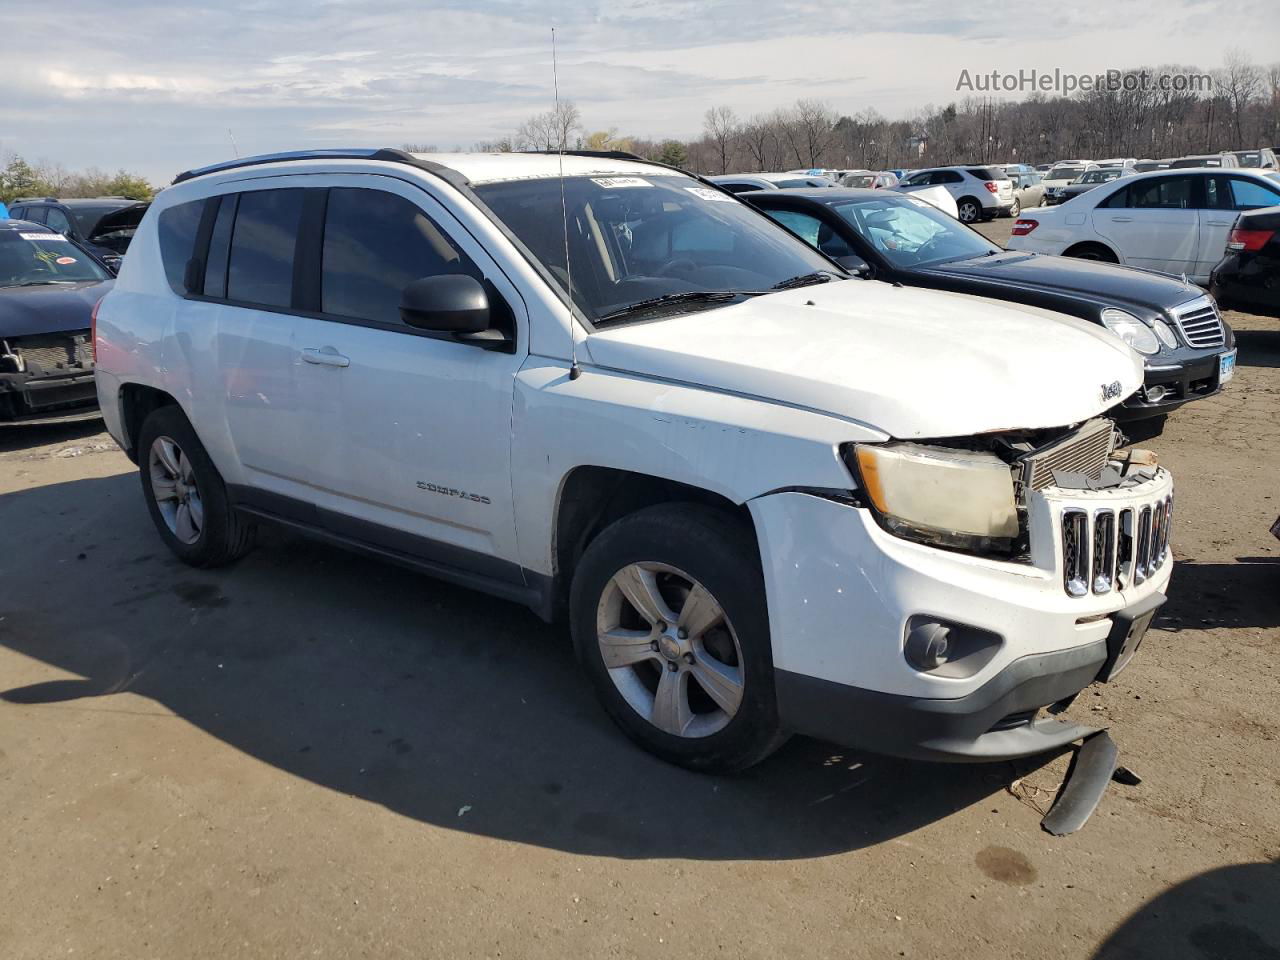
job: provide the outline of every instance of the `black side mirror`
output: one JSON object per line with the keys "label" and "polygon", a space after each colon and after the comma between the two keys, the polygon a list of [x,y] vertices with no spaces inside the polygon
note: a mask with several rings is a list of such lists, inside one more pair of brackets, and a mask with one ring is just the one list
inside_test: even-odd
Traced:
{"label": "black side mirror", "polygon": [[864,277],[870,277],[873,271],[869,263],[859,256],[855,254],[849,254],[833,258],[839,264],[855,276]]}
{"label": "black side mirror", "polygon": [[403,289],[400,307],[401,316],[405,323],[419,329],[467,335],[481,333],[489,329],[491,313],[489,299],[482,284],[471,276],[459,274],[425,277],[411,282]]}

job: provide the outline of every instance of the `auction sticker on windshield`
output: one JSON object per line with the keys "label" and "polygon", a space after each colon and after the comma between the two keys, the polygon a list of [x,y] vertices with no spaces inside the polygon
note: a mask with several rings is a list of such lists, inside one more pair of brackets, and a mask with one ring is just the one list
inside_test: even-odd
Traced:
{"label": "auction sticker on windshield", "polygon": [[727,202],[738,202],[733,195],[720,192],[711,188],[699,187],[686,187],[685,189],[692,194],[704,200],[710,201]]}
{"label": "auction sticker on windshield", "polygon": [[22,239],[36,241],[66,241],[65,237],[57,233],[20,233],[19,235]]}
{"label": "auction sticker on windshield", "polygon": [[651,187],[651,183],[644,179],[639,177],[607,177],[605,178],[593,178],[592,182],[604,188],[618,188]]}

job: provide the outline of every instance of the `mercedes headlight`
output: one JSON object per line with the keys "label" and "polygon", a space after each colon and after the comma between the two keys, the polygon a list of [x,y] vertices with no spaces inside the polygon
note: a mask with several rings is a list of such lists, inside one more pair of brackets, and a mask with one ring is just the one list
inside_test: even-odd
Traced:
{"label": "mercedes headlight", "polygon": [[1133,349],[1144,355],[1152,355],[1159,352],[1160,344],[1150,326],[1135,316],[1125,311],[1114,308],[1108,308],[1102,311],[1101,318],[1104,326],[1118,336]]}
{"label": "mercedes headlight", "polygon": [[1178,345],[1176,336],[1169,324],[1160,319],[1153,320],[1153,327],[1157,335],[1161,341],[1168,349],[1176,349]]}
{"label": "mercedes headlight", "polygon": [[908,443],[855,444],[845,448],[845,457],[880,525],[899,537],[927,544],[978,553],[1008,554],[1020,532],[1011,467],[993,454]]}

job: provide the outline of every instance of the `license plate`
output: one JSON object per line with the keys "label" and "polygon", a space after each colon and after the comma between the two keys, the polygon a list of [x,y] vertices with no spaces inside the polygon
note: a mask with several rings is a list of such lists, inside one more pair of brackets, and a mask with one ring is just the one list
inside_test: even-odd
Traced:
{"label": "license plate", "polygon": [[1219,356],[1219,378],[1220,384],[1224,384],[1230,381],[1235,373],[1236,368],[1237,350],[1233,350]]}

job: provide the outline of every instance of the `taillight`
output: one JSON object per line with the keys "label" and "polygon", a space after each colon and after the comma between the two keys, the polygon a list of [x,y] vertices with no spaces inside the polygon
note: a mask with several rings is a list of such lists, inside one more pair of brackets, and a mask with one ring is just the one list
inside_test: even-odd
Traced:
{"label": "taillight", "polygon": [[988,191],[994,194],[997,194],[999,189],[997,183],[993,181],[988,181],[984,184]]}
{"label": "taillight", "polygon": [[1013,227],[1011,233],[1012,236],[1025,236],[1029,234],[1039,226],[1039,221],[1032,219],[1017,219]]}
{"label": "taillight", "polygon": [[1275,230],[1256,230],[1233,228],[1228,238],[1227,249],[1235,251],[1248,252],[1256,252],[1262,249],[1272,238],[1275,234]]}
{"label": "taillight", "polygon": [[97,349],[97,335],[96,335],[98,315],[100,307],[105,297],[98,298],[91,311],[91,333],[90,342],[92,354],[96,363]]}

